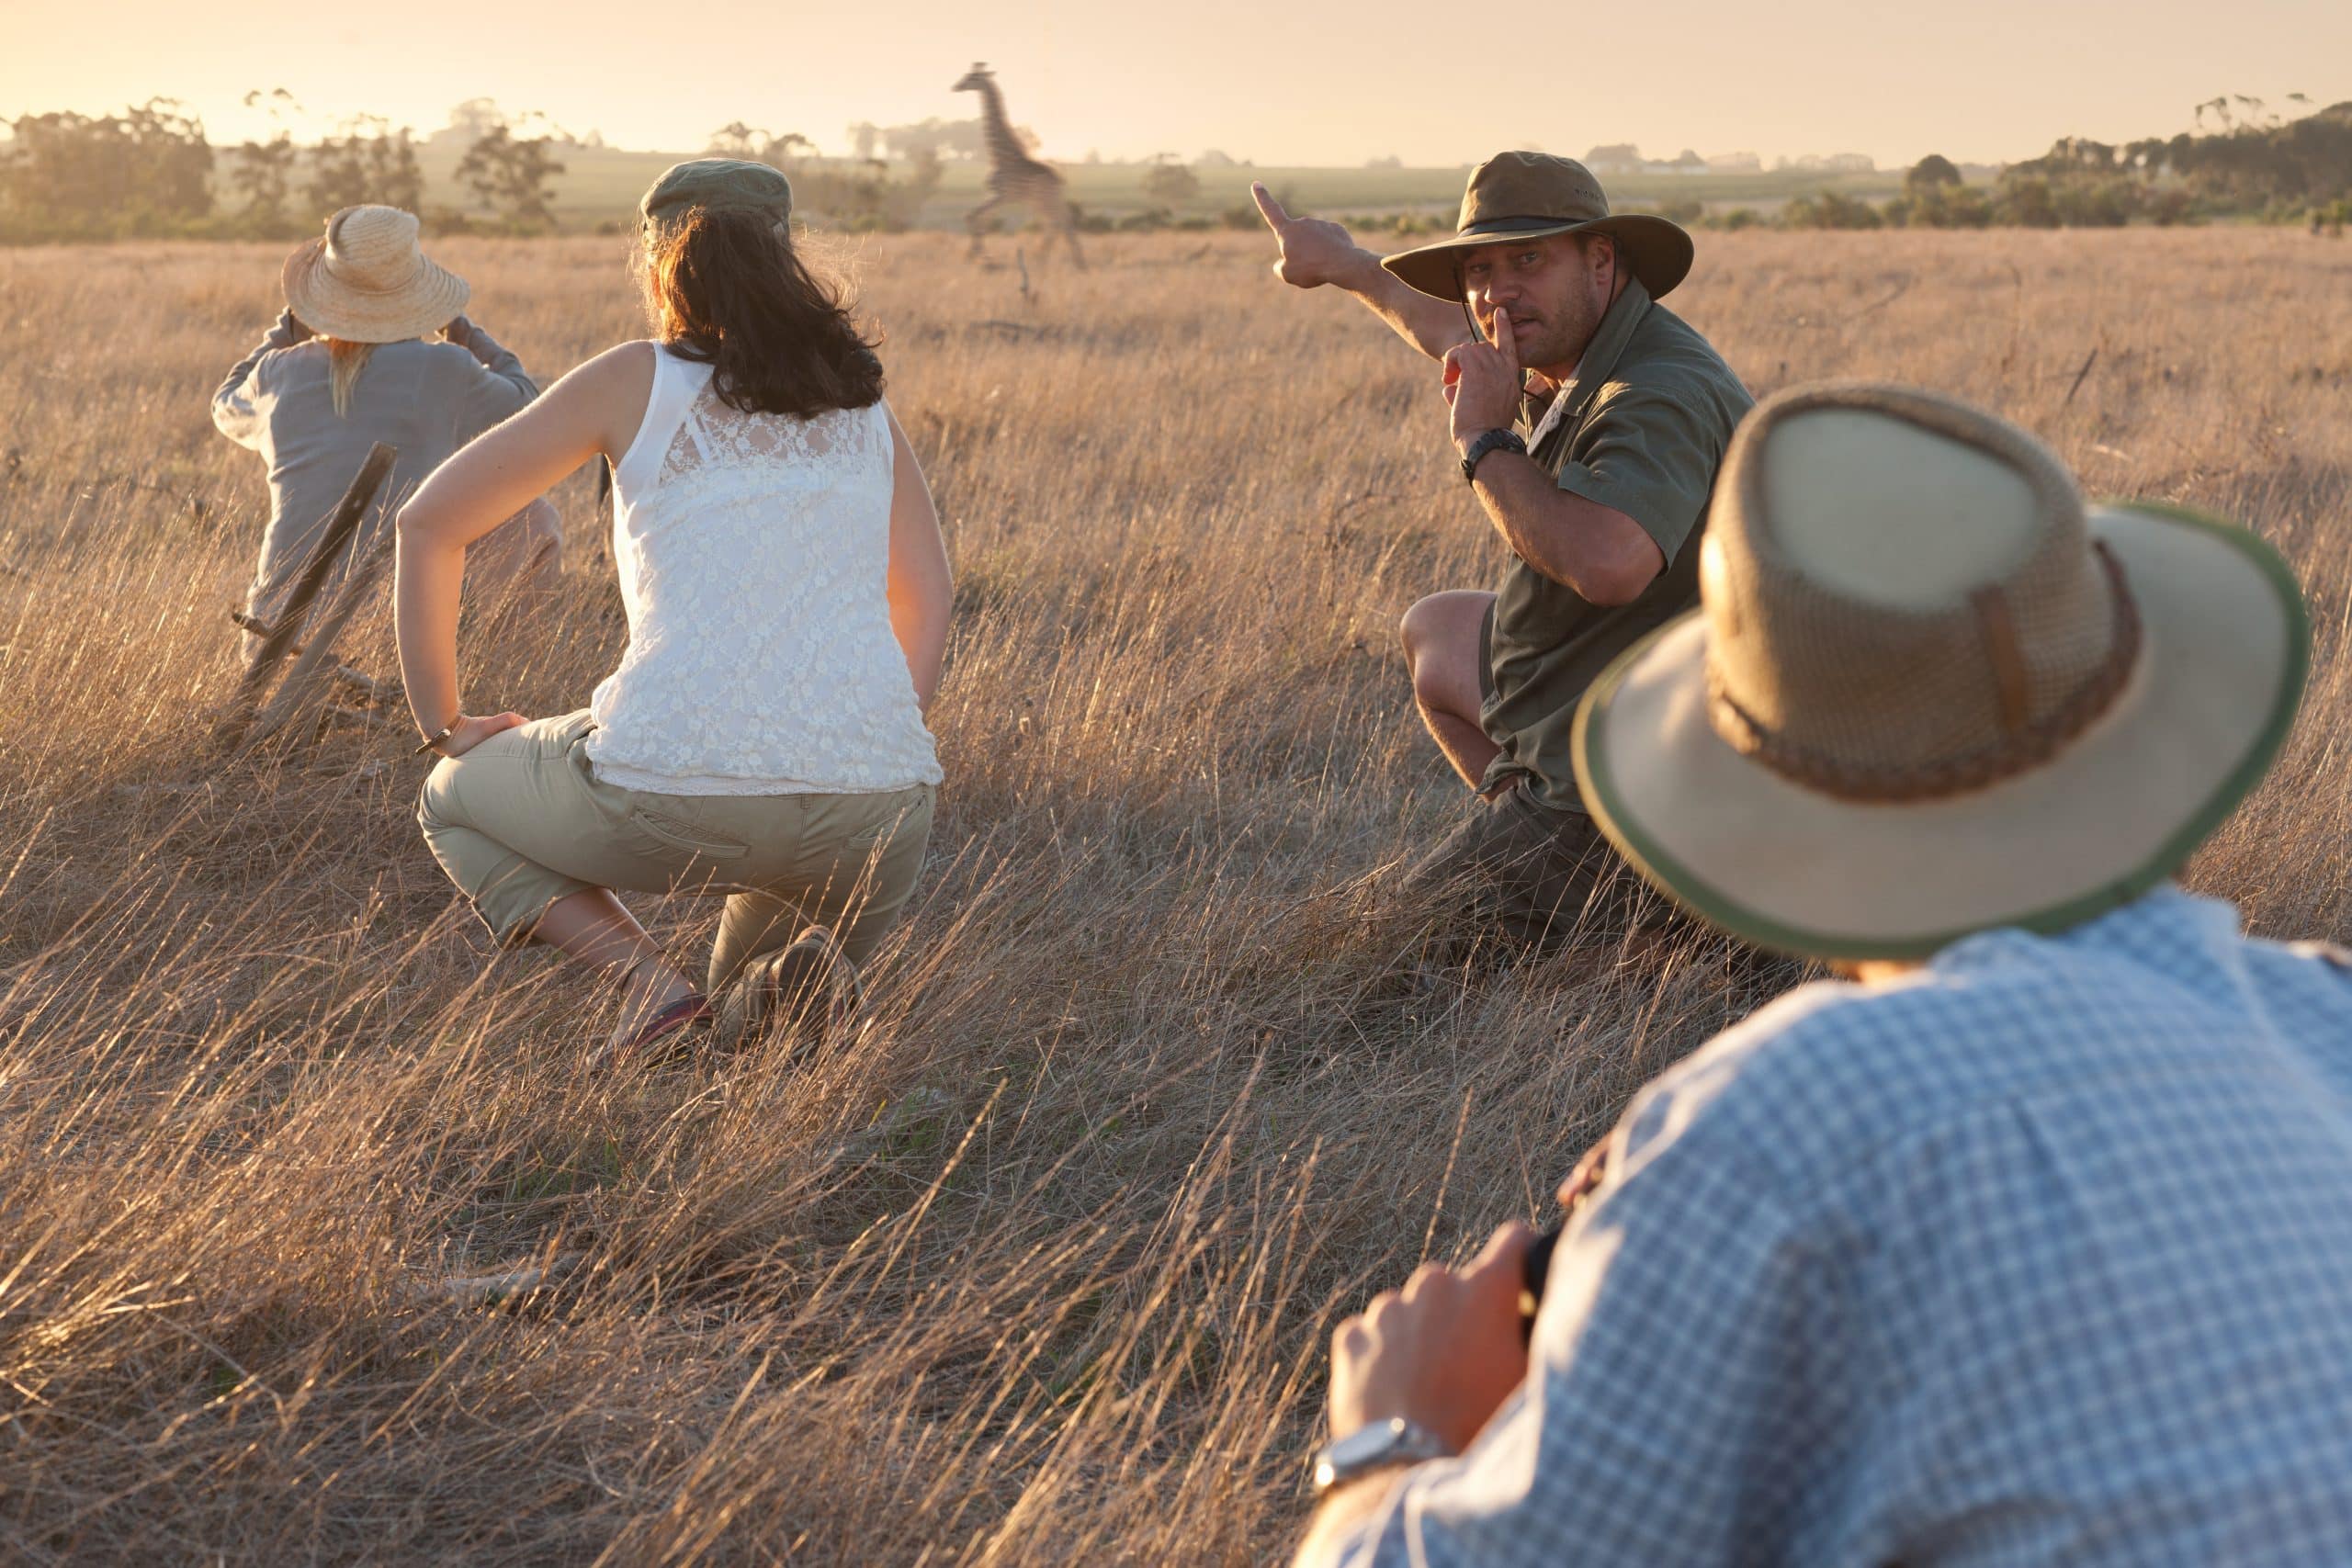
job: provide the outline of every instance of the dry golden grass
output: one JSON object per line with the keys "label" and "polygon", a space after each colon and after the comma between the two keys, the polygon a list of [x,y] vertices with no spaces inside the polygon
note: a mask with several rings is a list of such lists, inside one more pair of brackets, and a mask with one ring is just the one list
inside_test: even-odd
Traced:
{"label": "dry golden grass", "polygon": [[[603,1000],[536,955],[492,957],[417,840],[406,739],[340,729],[313,750],[225,762],[205,750],[201,715],[232,680],[226,607],[250,565],[263,491],[255,463],[209,430],[205,397],[273,310],[274,251],[165,248],[0,253],[0,1556],[12,1561],[1254,1561],[1294,1538],[1329,1312],[1540,1200],[1637,1083],[1751,1005],[1712,948],[1621,968],[1604,950],[1484,975],[1398,971],[1351,886],[1442,829],[1459,801],[1410,712],[1392,628],[1416,595],[1493,578],[1498,551],[1445,460],[1434,377],[1343,299],[1281,289],[1250,237],[1098,242],[1088,275],[974,272],[937,236],[879,242],[854,259],[948,524],[960,608],[936,726],[949,781],[924,886],[855,1043],[812,1065],[753,1060],[663,1083],[587,1072]],[[1709,237],[1680,307],[1759,389],[1842,373],[1949,387],[2041,430],[2099,491],[2149,492],[2244,516],[2298,563],[2320,628],[2312,698],[2278,774],[2194,869],[2271,931],[2346,935],[2346,615],[2352,615],[2352,249],[2283,233]],[[548,373],[636,329],[613,241],[445,245],[475,284],[478,317]],[[577,479],[560,613],[466,649],[466,686],[478,708],[571,709],[616,655],[621,622]],[[438,1284],[554,1260],[548,1289],[456,1298]],[[643,903],[678,953],[699,953],[709,907]],[[356,639],[363,662],[390,668],[381,618]]]}

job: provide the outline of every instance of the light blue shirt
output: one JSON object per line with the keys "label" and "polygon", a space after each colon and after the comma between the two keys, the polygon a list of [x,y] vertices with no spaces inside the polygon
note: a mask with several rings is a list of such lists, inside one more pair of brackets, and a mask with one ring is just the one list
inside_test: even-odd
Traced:
{"label": "light blue shirt", "polygon": [[2352,1563],[2352,975],[2328,955],[2242,938],[2232,907],[2165,889],[2055,939],[2001,930],[1965,940],[1894,984],[1805,986],[1717,1039],[1643,1092],[1614,1134],[1609,1178],[1561,1239],[1536,1330],[1529,1381],[1464,1457],[1416,1469],[1341,1553],[1347,1562],[1445,1564],[2164,1565]]}
{"label": "light blue shirt", "polygon": [[213,423],[228,437],[259,453],[266,462],[272,510],[247,602],[247,610],[265,622],[276,621],[297,573],[323,533],[328,518],[376,441],[393,445],[400,453],[360,529],[364,540],[389,525],[399,504],[456,450],[535,400],[538,389],[519,361],[484,330],[459,316],[451,341],[404,340],[376,346],[351,390],[348,411],[337,415],[331,403],[329,347],[287,311],[223,381],[212,399]]}

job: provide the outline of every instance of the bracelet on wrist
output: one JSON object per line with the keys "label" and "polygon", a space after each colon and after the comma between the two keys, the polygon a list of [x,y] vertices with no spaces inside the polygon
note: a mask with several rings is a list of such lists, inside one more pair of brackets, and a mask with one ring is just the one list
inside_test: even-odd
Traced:
{"label": "bracelet on wrist", "polygon": [[412,756],[420,756],[428,751],[435,750],[454,734],[458,721],[454,719],[416,746]]}

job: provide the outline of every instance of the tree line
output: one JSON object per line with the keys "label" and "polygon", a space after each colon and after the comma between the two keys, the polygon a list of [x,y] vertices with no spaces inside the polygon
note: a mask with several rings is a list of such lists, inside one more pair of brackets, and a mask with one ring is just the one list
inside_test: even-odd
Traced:
{"label": "tree line", "polygon": [[2197,130],[2116,144],[2073,137],[2060,139],[2042,157],[2006,166],[1989,186],[1968,184],[1949,158],[1930,154],[1907,172],[1902,194],[1882,205],[1830,190],[1793,200],[1780,217],[1784,227],[1827,229],[2027,227],[2119,227],[2136,222],[2173,225],[2225,217],[2301,223],[2339,234],[2352,213],[2352,100],[2290,119],[2267,112],[2259,99],[2229,94],[2197,107]]}
{"label": "tree line", "polygon": [[[12,137],[0,144],[0,243],[151,237],[294,238],[316,232],[324,218],[345,206],[376,203],[422,210],[424,184],[414,131],[377,116],[354,117],[315,141],[300,142],[280,122],[292,101],[283,91],[249,94],[246,103],[270,111],[272,133],[223,147],[209,141],[201,119],[173,100],[159,98],[103,117],[60,110],[6,119]],[[517,122],[492,114],[468,127],[471,137],[455,175],[496,228],[517,232],[544,231],[554,227],[551,180],[566,167],[555,154],[557,133],[532,116]],[[482,220],[455,209],[434,213],[435,231],[446,233],[482,226]]]}

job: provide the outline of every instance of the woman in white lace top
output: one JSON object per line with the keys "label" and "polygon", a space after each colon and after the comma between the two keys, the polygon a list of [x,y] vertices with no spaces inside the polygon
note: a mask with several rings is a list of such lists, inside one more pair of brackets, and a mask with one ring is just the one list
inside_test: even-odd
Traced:
{"label": "woman in white lace top", "polygon": [[[541,942],[623,982],[624,1009],[612,1041],[625,1057],[662,1041],[665,1056],[714,1015],[734,1040],[787,1016],[797,1028],[847,1004],[860,964],[897,918],[920,872],[940,771],[924,719],[943,660],[951,587],[936,515],[920,466],[882,396],[882,369],[836,293],[810,276],[789,237],[789,184],[767,165],[699,159],[665,173],[643,202],[645,292],[659,340],[627,343],[598,355],[443,466],[400,513],[397,602],[401,665],[412,710],[438,762],[424,787],[419,818],[433,852],[502,942]],[[453,651],[464,546],[596,455],[615,463],[614,551],[631,635],[624,656],[582,712],[539,720],[460,710]],[[730,894],[703,988],[674,969],[615,894],[690,888]]]}

